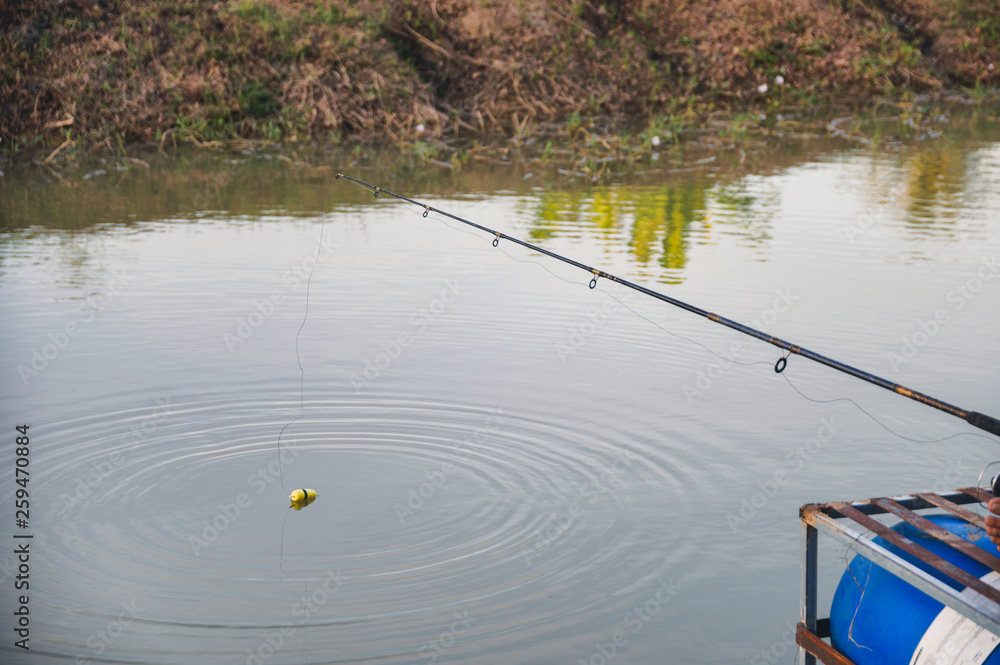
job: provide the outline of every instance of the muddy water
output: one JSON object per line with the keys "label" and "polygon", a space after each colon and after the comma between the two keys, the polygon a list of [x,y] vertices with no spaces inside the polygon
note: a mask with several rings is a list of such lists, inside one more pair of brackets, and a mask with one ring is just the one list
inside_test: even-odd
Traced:
{"label": "muddy water", "polygon": [[[794,357],[777,376],[777,350],[602,280],[590,291],[588,274],[493,238],[332,179],[339,169],[976,411],[1000,414],[1000,136],[988,116],[971,125],[941,122],[938,135],[874,147],[857,140],[766,140],[707,159],[669,151],[597,184],[541,165],[469,163],[459,174],[365,151],[307,156],[185,153],[67,168],[4,169],[0,277],[6,473],[15,476],[14,426],[30,425],[30,525],[7,531],[30,535],[30,654],[13,646],[15,557],[0,554],[5,622],[2,661],[33,663],[507,663],[792,662],[788,625],[798,617],[799,504],[970,485],[998,448],[960,421]],[[826,603],[843,567],[844,552],[824,544],[821,592]],[[303,511],[288,511],[288,493],[301,486],[318,490],[320,499]],[[7,481],[1,503],[12,514],[17,486]]]}

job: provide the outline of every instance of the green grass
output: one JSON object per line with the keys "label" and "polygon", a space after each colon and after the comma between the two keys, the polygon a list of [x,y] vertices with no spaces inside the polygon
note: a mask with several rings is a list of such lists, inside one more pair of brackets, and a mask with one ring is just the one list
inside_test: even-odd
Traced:
{"label": "green grass", "polygon": [[[357,3],[349,0],[245,0],[208,4],[191,0],[138,2],[106,0],[99,11],[82,11],[68,3],[31,47],[21,47],[19,38],[0,39],[0,85],[19,94],[9,116],[14,119],[7,145],[28,146],[32,137],[47,145],[59,137],[43,125],[72,111],[80,144],[150,140],[170,128],[199,139],[261,138],[266,140],[393,137],[405,144],[415,123],[426,122],[431,137],[462,122],[479,128],[474,112],[490,110],[509,133],[515,110],[524,119],[523,105],[509,94],[512,75],[517,74],[529,107],[555,109],[551,118],[539,112],[536,120],[561,124],[559,133],[590,132],[624,116],[630,128],[645,119],[640,144],[655,136],[677,142],[696,116],[721,111],[733,114],[725,135],[744,136],[754,126],[742,115],[836,104],[839,93],[904,99],[928,88],[928,79],[960,89],[976,102],[995,97],[996,74],[982,72],[983,62],[999,62],[1000,19],[989,0],[958,0],[936,8],[943,29],[957,31],[951,48],[962,56],[942,65],[939,52],[927,59],[918,49],[915,31],[900,30],[878,12],[850,33],[858,49],[846,52],[840,36],[825,35],[813,14],[768,11],[761,2],[747,1],[739,14],[745,24],[728,36],[722,62],[710,26],[731,20],[710,3],[681,3],[669,17],[654,3],[573,0],[557,10],[566,20],[549,20],[537,0],[519,0],[524,29],[471,38],[462,27],[463,3],[440,3],[437,16],[420,0]],[[460,53],[450,61],[447,81],[419,75],[429,59],[440,58],[418,41],[399,36],[398,21]],[[414,147],[414,159],[455,160],[452,153],[428,157],[428,147]],[[852,1],[816,7],[844,17]],[[772,83],[779,72],[790,80],[782,87]],[[765,80],[771,88],[765,96],[754,91]],[[685,24],[684,12],[700,12],[696,19]],[[497,61],[512,64],[504,69],[490,66]]]}

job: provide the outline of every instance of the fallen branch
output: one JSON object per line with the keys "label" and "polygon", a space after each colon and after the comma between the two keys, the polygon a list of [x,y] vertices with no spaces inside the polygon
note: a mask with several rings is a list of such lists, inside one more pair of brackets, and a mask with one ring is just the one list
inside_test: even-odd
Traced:
{"label": "fallen branch", "polygon": [[63,120],[50,122],[43,126],[45,130],[69,126],[74,123],[74,117],[67,113],[67,117]]}
{"label": "fallen branch", "polygon": [[44,161],[43,159],[43,164],[47,164],[57,155],[65,148],[74,146],[77,144],[71,139],[66,139],[63,143],[58,146]]}

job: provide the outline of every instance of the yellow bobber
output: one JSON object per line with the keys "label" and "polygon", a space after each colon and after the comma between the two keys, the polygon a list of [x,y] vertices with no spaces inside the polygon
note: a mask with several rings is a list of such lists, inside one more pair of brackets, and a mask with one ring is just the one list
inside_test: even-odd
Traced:
{"label": "yellow bobber", "polygon": [[318,495],[317,491],[310,489],[297,489],[292,492],[289,497],[291,503],[290,508],[297,510],[309,505],[314,502]]}

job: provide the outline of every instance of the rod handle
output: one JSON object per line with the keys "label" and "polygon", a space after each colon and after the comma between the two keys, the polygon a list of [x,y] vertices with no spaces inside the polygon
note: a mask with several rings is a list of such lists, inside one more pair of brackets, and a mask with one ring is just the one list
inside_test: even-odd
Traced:
{"label": "rod handle", "polygon": [[988,415],[973,411],[967,413],[965,420],[973,426],[998,436],[1000,436],[1000,419]]}

